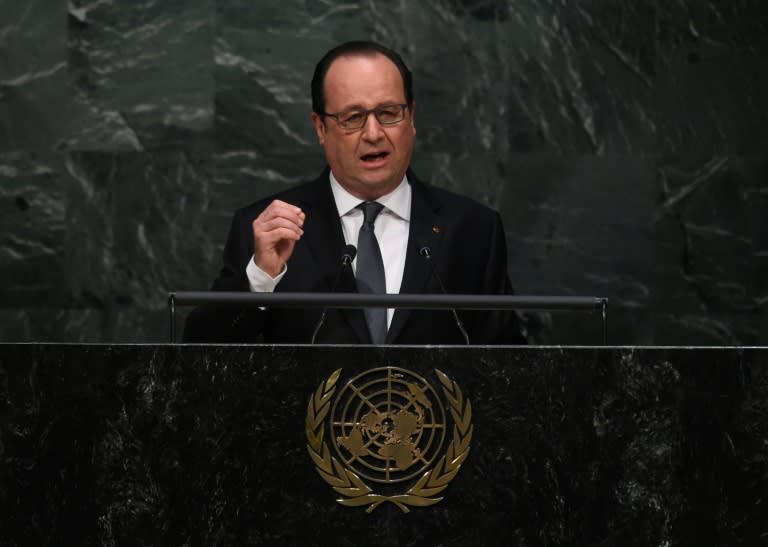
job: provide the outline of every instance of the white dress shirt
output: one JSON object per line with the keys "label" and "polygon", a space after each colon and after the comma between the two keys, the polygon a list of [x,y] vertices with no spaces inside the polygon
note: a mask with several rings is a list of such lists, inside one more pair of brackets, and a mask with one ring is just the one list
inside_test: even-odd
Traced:
{"label": "white dress shirt", "polygon": [[[406,176],[392,192],[377,199],[384,207],[375,220],[374,231],[378,241],[384,263],[387,293],[399,294],[403,276],[408,241],[411,205],[411,188]],[[363,211],[357,208],[363,201],[346,191],[331,172],[330,177],[331,188],[339,215],[346,244],[357,245],[360,228],[363,222]],[[275,279],[259,268],[251,259],[246,269],[251,292],[274,292],[275,288],[287,271],[287,266]],[[395,309],[387,309],[388,326],[390,325]],[[356,272],[356,258],[351,265]]]}

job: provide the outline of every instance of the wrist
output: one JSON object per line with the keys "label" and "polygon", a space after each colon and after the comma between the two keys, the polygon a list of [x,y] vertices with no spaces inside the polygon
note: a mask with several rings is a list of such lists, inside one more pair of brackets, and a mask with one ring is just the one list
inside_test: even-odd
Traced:
{"label": "wrist", "polygon": [[286,267],[285,263],[279,264],[275,262],[260,264],[255,255],[253,255],[252,260],[253,264],[269,276],[274,279],[276,278],[284,271]]}

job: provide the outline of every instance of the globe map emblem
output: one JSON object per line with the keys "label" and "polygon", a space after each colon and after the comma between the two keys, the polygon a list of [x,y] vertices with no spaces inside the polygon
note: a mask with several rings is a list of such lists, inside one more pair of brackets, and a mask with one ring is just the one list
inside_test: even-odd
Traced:
{"label": "globe map emblem", "polygon": [[424,472],[440,454],[446,435],[446,416],[441,400],[431,385],[423,378],[408,370],[396,367],[383,367],[367,371],[351,379],[341,390],[331,410],[330,423],[331,427],[330,438],[338,456],[346,465],[362,477],[380,483],[394,483],[408,480]]}

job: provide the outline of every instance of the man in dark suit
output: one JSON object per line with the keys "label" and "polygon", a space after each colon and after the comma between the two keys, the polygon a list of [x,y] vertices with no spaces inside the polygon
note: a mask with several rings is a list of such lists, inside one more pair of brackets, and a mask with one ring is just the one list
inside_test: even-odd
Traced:
{"label": "man in dark suit", "polygon": [[[312,121],[329,167],[315,180],[243,208],[235,214],[224,252],[224,264],[212,290],[243,291],[413,293],[442,293],[441,280],[447,292],[459,294],[512,294],[507,272],[505,238],[499,214],[469,199],[421,183],[409,169],[416,134],[411,74],[397,53],[372,42],[349,42],[331,50],[318,63],[312,81]],[[317,335],[317,343],[459,344],[467,341],[451,311],[377,310],[330,310]],[[195,309],[186,323],[185,341],[309,343],[320,318],[321,309],[244,309],[228,315],[223,309]],[[493,312],[459,312],[471,343],[523,342],[513,314]],[[340,270],[345,243],[357,246],[358,254],[352,263]]]}

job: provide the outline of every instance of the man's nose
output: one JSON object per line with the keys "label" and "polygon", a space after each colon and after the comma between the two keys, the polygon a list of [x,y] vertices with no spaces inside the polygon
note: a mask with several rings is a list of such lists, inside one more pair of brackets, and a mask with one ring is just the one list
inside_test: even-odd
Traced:
{"label": "man's nose", "polygon": [[384,134],[384,130],[373,112],[369,112],[368,116],[362,129],[362,136],[365,140],[372,141],[376,141],[382,138]]}

